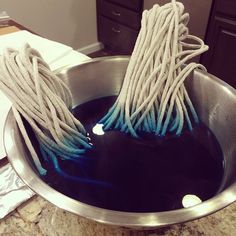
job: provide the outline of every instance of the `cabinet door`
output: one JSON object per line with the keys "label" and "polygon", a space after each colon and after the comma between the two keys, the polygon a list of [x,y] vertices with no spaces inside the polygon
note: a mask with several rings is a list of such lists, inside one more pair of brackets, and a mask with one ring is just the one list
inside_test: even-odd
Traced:
{"label": "cabinet door", "polygon": [[226,14],[228,16],[235,16],[236,14],[236,7],[235,0],[217,0],[216,3],[216,8],[217,14]]}
{"label": "cabinet door", "polygon": [[[226,11],[224,14],[220,13],[219,9],[215,8],[213,11],[212,15],[208,29],[208,35],[207,33],[206,43],[210,46],[209,51],[203,55],[201,61],[207,68],[209,73],[213,74],[225,81],[236,88],[236,11],[235,12],[235,17],[231,15],[232,11],[228,16]],[[221,1],[216,2],[216,8]],[[236,10],[236,3],[234,0],[234,4]],[[232,2],[233,1],[227,1]]]}
{"label": "cabinet door", "polygon": [[137,11],[139,12],[142,8],[143,4],[143,0],[107,0],[114,3],[119,4],[122,6],[126,7],[132,10]]}
{"label": "cabinet door", "polygon": [[104,0],[100,0],[101,3],[102,4],[98,5],[98,10],[100,14],[108,18],[124,25],[132,28],[136,30],[139,30],[141,25],[141,14],[131,10],[109,2]]}
{"label": "cabinet door", "polygon": [[114,53],[121,54],[131,54],[136,41],[136,39],[138,35],[138,31],[136,31],[130,28],[113,21],[105,17],[99,15],[98,20],[98,25],[100,30],[98,30],[98,35],[99,41],[103,42],[105,46],[112,50]]}

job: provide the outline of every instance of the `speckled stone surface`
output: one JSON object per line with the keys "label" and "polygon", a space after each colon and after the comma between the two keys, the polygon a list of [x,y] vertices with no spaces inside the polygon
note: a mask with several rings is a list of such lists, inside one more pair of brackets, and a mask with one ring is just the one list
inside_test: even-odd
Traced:
{"label": "speckled stone surface", "polygon": [[202,235],[213,236],[236,236],[236,203],[210,216],[201,219],[186,223],[149,231],[144,231],[130,230],[122,228],[109,226],[100,224],[69,213],[54,206],[40,197],[38,195],[20,207],[10,215],[4,219],[0,221],[0,236],[60,236],[64,235],[69,236],[143,236],[161,236],[165,235],[172,236],[198,236]]}

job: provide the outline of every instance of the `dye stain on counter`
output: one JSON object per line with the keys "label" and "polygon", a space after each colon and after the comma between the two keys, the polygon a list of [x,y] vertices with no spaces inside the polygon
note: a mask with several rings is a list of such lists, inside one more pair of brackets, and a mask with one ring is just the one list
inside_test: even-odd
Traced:
{"label": "dye stain on counter", "polygon": [[82,181],[73,181],[58,175],[49,163],[43,163],[48,171],[43,180],[57,190],[68,196],[87,204],[107,209],[132,212],[156,212],[165,211],[183,208],[183,198],[187,195],[193,195],[204,201],[214,196],[217,192],[220,186],[224,171],[223,158],[221,149],[213,133],[203,124],[196,126],[192,132],[186,130],[180,137],[172,136],[167,136],[163,138],[153,137],[136,139],[118,131],[110,131],[106,132],[102,135],[97,135],[92,132],[93,128],[113,104],[115,97],[105,97],[85,103],[77,107],[74,111],[75,116],[83,123],[90,136],[94,148],[87,152],[79,165],[69,161],[60,161],[59,163],[62,169],[71,175],[78,176],[98,181],[93,183],[86,183]]}

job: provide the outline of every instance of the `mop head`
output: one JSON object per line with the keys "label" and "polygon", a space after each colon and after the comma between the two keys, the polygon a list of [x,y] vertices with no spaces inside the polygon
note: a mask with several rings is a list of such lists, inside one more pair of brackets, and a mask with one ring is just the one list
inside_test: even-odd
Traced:
{"label": "mop head", "polygon": [[105,116],[98,122],[103,125],[104,130],[114,129],[127,133],[134,137],[139,137],[139,133],[146,132],[161,136],[165,136],[168,132],[180,135],[185,125],[192,131],[194,122],[198,123],[198,117],[184,85],[185,79],[197,68],[205,70],[204,66],[193,62],[185,65],[188,61],[209,49],[200,38],[190,35],[187,26],[189,19],[189,14],[185,13],[183,4],[172,0],[172,2],[162,6],[156,5],[150,10],[144,10],[142,17],[141,28],[125,75],[122,87],[117,100]]}
{"label": "mop head", "polygon": [[13,103],[12,109],[19,128],[32,157],[36,167],[41,175],[45,175],[46,171],[42,166],[37,154],[27,133],[22,117],[26,120],[33,130],[40,147],[42,155],[45,161],[51,161],[57,172],[62,175],[69,178],[79,179],[79,177],[74,177],[63,172],[58,163],[58,157],[62,160],[69,160],[80,164],[84,161],[82,156],[86,150],[91,148],[87,134],[82,124],[73,115],[70,111],[72,108],[72,96],[70,90],[62,80],[53,73],[37,51],[26,44],[21,50],[7,49],[0,58],[0,88]]}

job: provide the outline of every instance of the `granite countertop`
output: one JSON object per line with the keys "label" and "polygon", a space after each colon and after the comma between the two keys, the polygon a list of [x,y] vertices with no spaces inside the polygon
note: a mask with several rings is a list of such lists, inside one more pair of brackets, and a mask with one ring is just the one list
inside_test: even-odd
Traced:
{"label": "granite countertop", "polygon": [[63,235],[70,236],[160,236],[158,235],[179,236],[186,235],[197,236],[203,235],[212,236],[236,236],[236,203],[235,203],[220,211],[214,214],[204,218],[190,222],[171,226],[149,231],[144,231],[130,230],[123,228],[109,226],[97,223],[75,215],[60,209],[38,196],[36,196],[15,210],[11,215],[0,221],[0,236],[7,236],[59,236]]}

